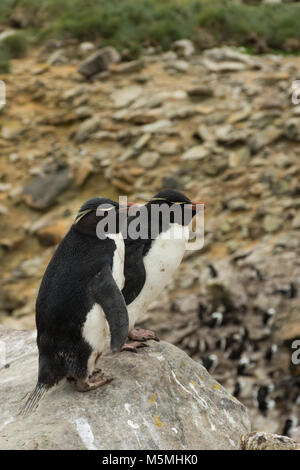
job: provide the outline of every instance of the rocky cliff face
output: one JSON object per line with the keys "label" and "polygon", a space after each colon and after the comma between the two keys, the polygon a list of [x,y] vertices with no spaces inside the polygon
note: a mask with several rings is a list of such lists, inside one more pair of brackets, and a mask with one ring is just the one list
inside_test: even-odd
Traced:
{"label": "rocky cliff face", "polygon": [[[162,338],[181,347],[194,359],[205,364],[216,379],[249,407],[254,428],[281,433],[288,418],[299,416],[300,391],[299,366],[291,364],[291,344],[300,336],[299,271],[300,229],[299,213],[300,201],[299,172],[300,111],[296,89],[292,92],[292,83],[299,75],[300,61],[298,57],[250,56],[230,48],[212,49],[198,55],[190,41],[179,41],[170,52],[159,53],[153,48],[146,49],[140,60],[128,61],[111,48],[97,51],[92,43],[75,44],[71,42],[49,41],[39,50],[33,51],[28,58],[13,61],[12,74],[4,77],[7,87],[7,103],[0,116],[0,246],[1,268],[0,293],[0,322],[10,328],[32,328],[34,324],[34,303],[43,272],[57,245],[74,219],[75,213],[85,199],[97,195],[117,198],[119,194],[128,194],[133,201],[144,202],[163,186],[177,188],[206,204],[204,249],[199,252],[189,252],[172,282],[162,296],[154,301],[149,312],[145,315],[143,325],[154,328]],[[215,312],[221,313],[221,321],[216,322]]]}
{"label": "rocky cliff face", "polygon": [[105,373],[114,379],[110,384],[94,391],[81,394],[73,389],[70,384],[62,383],[46,395],[36,412],[24,418],[16,415],[22,398],[36,383],[37,356],[34,333],[6,330],[0,327],[0,340],[7,345],[6,368],[2,369],[0,375],[0,397],[2,405],[0,415],[0,449],[97,449],[101,450],[126,449],[239,449],[241,436],[250,430],[250,423],[246,408],[208,374],[205,368],[191,359],[182,351],[170,344],[150,342],[149,347],[141,350],[136,354],[125,352],[103,358],[98,364]]}

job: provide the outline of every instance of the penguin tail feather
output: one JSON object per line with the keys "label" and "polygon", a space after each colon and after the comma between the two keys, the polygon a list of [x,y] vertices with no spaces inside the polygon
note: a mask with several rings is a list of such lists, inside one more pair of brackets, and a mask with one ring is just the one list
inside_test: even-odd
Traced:
{"label": "penguin tail feather", "polygon": [[44,384],[38,383],[34,389],[30,394],[24,405],[21,406],[18,412],[19,417],[20,416],[26,416],[33,412],[37,408],[40,401],[44,396],[48,390],[49,386]]}

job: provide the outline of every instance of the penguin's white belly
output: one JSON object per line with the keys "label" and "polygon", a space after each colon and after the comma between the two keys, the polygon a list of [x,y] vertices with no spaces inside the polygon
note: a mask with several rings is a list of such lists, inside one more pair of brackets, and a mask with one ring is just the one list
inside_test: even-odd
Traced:
{"label": "penguin's white belly", "polygon": [[102,308],[99,304],[95,303],[92,308],[87,315],[85,323],[84,323],[82,332],[84,339],[88,342],[94,352],[103,353],[110,351],[110,329],[106,317]]}
{"label": "penguin's white belly", "polygon": [[[109,325],[102,307],[96,302],[88,313],[82,330],[83,337],[91,347],[94,353],[100,353],[104,354],[110,352],[110,346],[111,338]],[[122,290],[124,283],[124,256],[125,250],[123,238],[121,234],[109,234],[108,237],[114,240],[116,244],[116,248],[113,255],[112,275],[119,289]]]}
{"label": "penguin's white belly", "polygon": [[115,241],[116,247],[113,257],[113,262],[112,275],[116,283],[120,290],[122,290],[124,286],[125,279],[124,274],[124,265],[125,249],[124,240],[122,234],[118,233],[119,234],[110,234],[107,236]]}
{"label": "penguin's white belly", "polygon": [[152,243],[150,250],[144,258],[144,264],[146,275],[145,283],[141,291],[135,300],[127,306],[129,318],[129,330],[133,328],[135,323],[140,315],[147,310],[150,303],[154,301],[170,280],[182,260],[185,250],[185,245],[188,238],[188,228],[173,223],[169,231],[159,235]]}

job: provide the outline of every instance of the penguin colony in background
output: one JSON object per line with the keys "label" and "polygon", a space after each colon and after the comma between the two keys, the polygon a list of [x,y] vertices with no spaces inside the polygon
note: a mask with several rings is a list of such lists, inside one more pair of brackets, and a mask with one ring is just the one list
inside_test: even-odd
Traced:
{"label": "penguin colony in background", "polygon": [[[179,191],[165,189],[152,198],[144,207],[148,224],[147,237],[139,239],[123,238],[124,228],[121,215],[127,215],[130,204],[122,206],[112,200],[101,198],[94,198],[86,202],[80,209],[72,226],[58,247],[45,272],[39,291],[36,303],[37,344],[39,353],[38,380],[35,388],[19,412],[24,415],[36,408],[40,400],[48,390],[65,378],[72,381],[78,391],[85,392],[101,386],[113,379],[106,376],[97,367],[97,361],[100,356],[108,352],[116,352],[122,349],[134,351],[148,339],[158,339],[151,330],[135,330],[135,324],[153,299],[157,297],[166,285],[181,262],[189,234],[188,226],[197,211],[197,203],[193,203]],[[151,219],[151,207],[165,204],[170,207],[176,204],[180,207],[167,221],[162,217],[155,221]],[[105,220],[117,221],[108,226],[110,231],[100,239],[97,234],[97,225]],[[125,218],[127,222],[125,230],[138,214]],[[187,206],[191,209],[189,218],[184,217],[184,211]],[[127,336],[135,342],[125,344]]]}
{"label": "penguin colony in background", "polygon": [[[272,342],[271,328],[276,316],[276,311],[273,307],[263,311],[252,311],[250,316],[240,309],[228,308],[221,300],[216,311],[213,307],[212,301],[199,296],[200,301],[196,307],[187,314],[185,319],[186,323],[182,322],[182,313],[175,298],[171,304],[169,310],[178,329],[178,340],[173,340],[174,344],[183,349],[196,361],[201,361],[204,366],[214,377],[221,384],[250,409],[256,408],[258,414],[278,423],[276,432],[292,437],[293,430],[299,425],[298,421],[300,401],[300,376],[291,372],[287,374],[286,369],[289,365],[290,357],[284,348],[280,348]],[[207,265],[207,271],[213,279],[218,278],[218,271],[211,265]],[[155,328],[160,319],[152,318],[147,321]],[[185,336],[180,335],[180,330],[184,333],[186,325],[194,325]],[[163,338],[169,341],[168,331]]]}

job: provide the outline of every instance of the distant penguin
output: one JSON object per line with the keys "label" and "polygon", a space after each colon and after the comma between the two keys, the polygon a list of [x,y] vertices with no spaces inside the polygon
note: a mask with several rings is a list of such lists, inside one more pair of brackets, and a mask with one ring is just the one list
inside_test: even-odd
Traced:
{"label": "distant penguin", "polygon": [[233,396],[237,398],[240,396],[242,390],[245,386],[245,382],[239,379],[235,382],[234,386],[233,395]]}
{"label": "distant penguin", "polygon": [[243,357],[240,358],[237,364],[237,375],[248,375],[248,370],[254,366],[254,363],[251,362],[248,357],[243,356]]}
{"label": "distant penguin", "polygon": [[292,431],[297,427],[298,423],[298,418],[295,416],[290,416],[290,417],[286,419],[284,424],[283,429],[281,434],[286,436],[291,437]]}
{"label": "distant penguin", "polygon": [[[145,216],[141,220],[141,236],[135,239],[127,232],[125,242],[125,264],[124,268],[125,280],[125,285],[122,292],[126,302],[129,316],[129,339],[140,341],[156,338],[154,333],[148,330],[137,330],[133,327],[140,317],[147,309],[150,303],[159,296],[161,292],[171,279],[182,260],[189,235],[188,225],[199,209],[199,203],[192,203],[187,197],[177,190],[163,190],[154,196],[143,208]],[[163,215],[163,209],[167,209],[171,214],[170,218],[162,216],[154,218],[154,214],[161,210]],[[128,226],[130,231],[130,223],[135,221],[139,214],[128,218]],[[147,231],[143,233],[143,224],[147,226]],[[174,214],[169,209],[176,207]]]}
{"label": "distant penguin", "polygon": [[211,354],[207,357],[201,357],[201,360],[203,365],[207,370],[208,372],[213,373],[218,364],[218,359],[217,355],[213,354]]}
{"label": "distant penguin", "polygon": [[263,324],[263,325],[268,326],[270,326],[272,323],[276,314],[276,312],[274,308],[269,308],[265,313],[264,311],[263,320],[262,318]]}
{"label": "distant penguin", "polygon": [[[39,364],[37,385],[20,411],[21,415],[36,409],[39,401],[48,390],[66,377],[73,381],[78,391],[86,391],[94,389],[112,380],[103,376],[95,367],[97,359],[106,351],[119,351],[125,342],[128,332],[128,316],[125,302],[121,293],[124,283],[124,241],[119,229],[119,212],[127,212],[127,206],[121,207],[116,203],[106,198],[93,198],[84,203],[70,229],[58,247],[47,268],[41,283],[36,303],[37,342],[39,353]],[[102,230],[100,239],[98,230]],[[103,224],[102,229],[98,224]]]}
{"label": "distant penguin", "polygon": [[210,319],[205,323],[211,328],[215,328],[221,326],[221,325],[223,321],[223,314],[220,312],[213,312],[210,317]]}
{"label": "distant penguin", "polygon": [[265,353],[265,359],[270,362],[271,361],[278,350],[278,348],[276,344],[271,344],[267,349]]}
{"label": "distant penguin", "polygon": [[256,405],[263,415],[267,415],[268,410],[272,409],[275,405],[275,401],[274,400],[269,398],[269,394],[274,390],[274,386],[273,384],[269,384],[265,386],[256,385],[254,391],[254,404]]}

